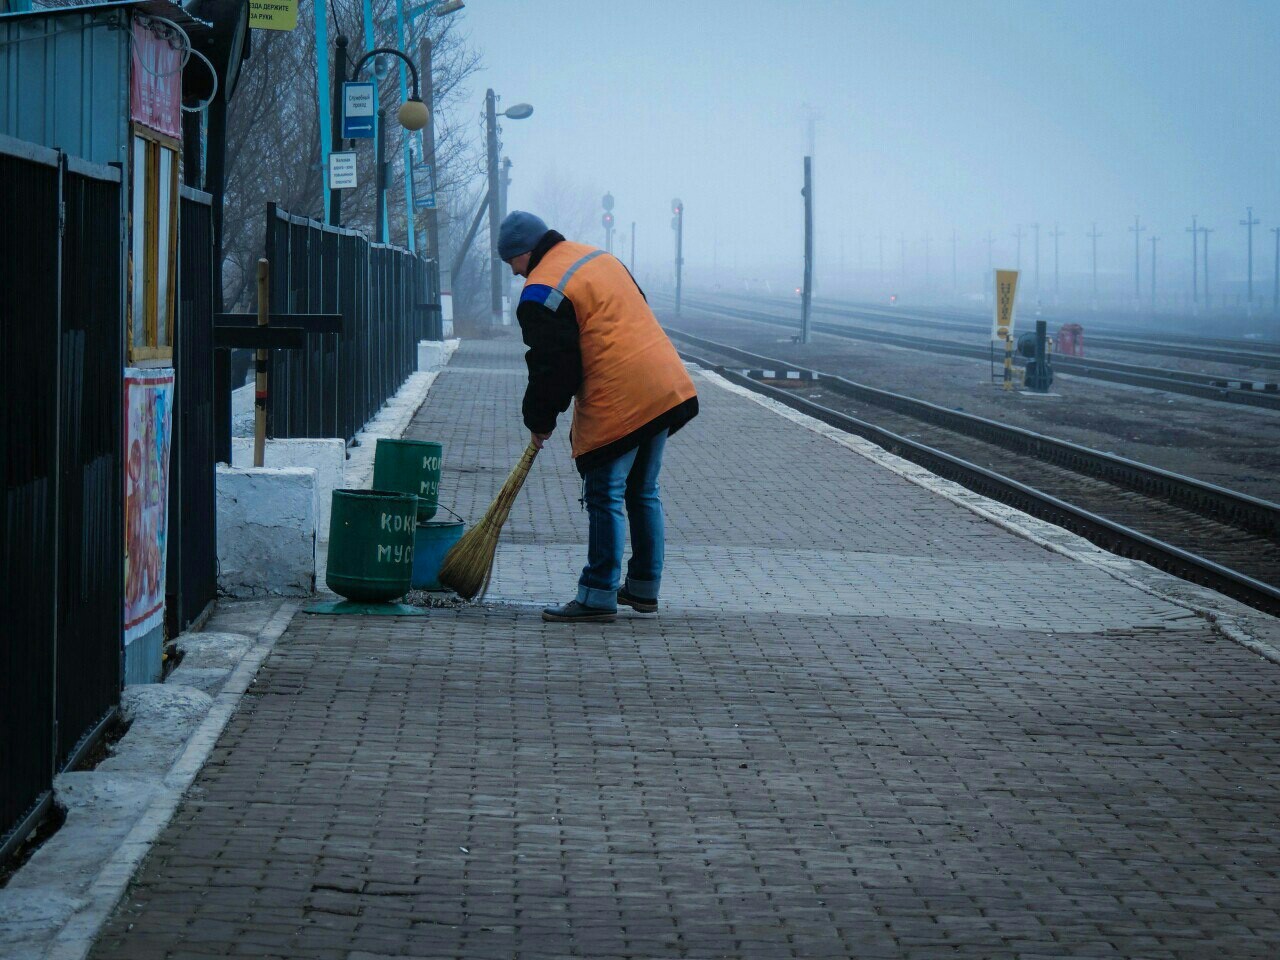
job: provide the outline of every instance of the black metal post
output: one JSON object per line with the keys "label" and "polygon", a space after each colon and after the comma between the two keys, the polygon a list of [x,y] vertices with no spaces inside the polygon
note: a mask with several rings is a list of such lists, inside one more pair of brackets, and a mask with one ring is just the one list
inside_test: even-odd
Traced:
{"label": "black metal post", "polygon": [[[336,38],[333,73],[332,152],[340,152],[342,148],[343,85],[347,79],[347,68],[348,60],[347,53],[348,39],[341,35]],[[330,225],[337,226],[341,225],[341,206],[342,190],[330,189]],[[328,177],[328,171],[324,171],[324,175]]]}
{"label": "black metal post", "polygon": [[184,112],[182,118],[183,142],[182,163],[184,184],[195,189],[202,189],[202,163],[200,137],[204,111]]}
{"label": "black metal post", "polygon": [[386,182],[385,137],[386,122],[385,109],[379,105],[377,112],[377,128],[375,166],[376,208],[376,220],[375,235],[379,243],[386,243]]}

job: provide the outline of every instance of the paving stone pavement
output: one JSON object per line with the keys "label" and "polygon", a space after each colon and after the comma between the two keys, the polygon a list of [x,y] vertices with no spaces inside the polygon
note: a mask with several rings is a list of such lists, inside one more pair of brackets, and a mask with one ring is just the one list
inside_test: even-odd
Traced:
{"label": "paving stone pavement", "polygon": [[[1280,951],[1280,669],[1214,634],[1204,621],[1078,562],[1046,551],[745,400],[700,381],[704,413],[670,443],[664,481],[670,552],[664,612],[607,625],[543,625],[530,603],[568,597],[586,538],[577,481],[562,441],[538,459],[512,518],[492,603],[415,618],[297,618],[281,641],[94,952],[94,957],[521,958],[1275,957]],[[469,518],[482,513],[525,443],[517,412],[523,381],[515,343],[465,343],[415,419],[409,435],[445,441],[444,501]]]}

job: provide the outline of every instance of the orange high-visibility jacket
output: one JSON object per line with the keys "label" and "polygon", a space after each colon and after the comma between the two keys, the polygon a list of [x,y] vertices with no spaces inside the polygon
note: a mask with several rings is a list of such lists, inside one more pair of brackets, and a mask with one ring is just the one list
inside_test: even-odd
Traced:
{"label": "orange high-visibility jacket", "polygon": [[542,303],[553,312],[564,298],[571,302],[578,324],[583,378],[575,399],[571,436],[573,457],[577,458],[630,435],[663,414],[696,396],[696,389],[683,364],[627,269],[612,255],[586,245],[561,240],[549,249],[529,275],[520,299]]}

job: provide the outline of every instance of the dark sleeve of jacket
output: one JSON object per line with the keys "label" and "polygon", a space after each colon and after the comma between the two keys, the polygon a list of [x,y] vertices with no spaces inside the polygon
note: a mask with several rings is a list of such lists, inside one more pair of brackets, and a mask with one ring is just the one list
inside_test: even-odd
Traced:
{"label": "dark sleeve of jacket", "polygon": [[554,312],[543,304],[532,300],[522,300],[517,309],[517,317],[525,343],[529,348],[526,354],[529,378],[522,406],[523,420],[529,431],[542,434],[552,432],[558,415],[566,410],[581,385],[582,373],[578,323],[569,299],[565,297]]}

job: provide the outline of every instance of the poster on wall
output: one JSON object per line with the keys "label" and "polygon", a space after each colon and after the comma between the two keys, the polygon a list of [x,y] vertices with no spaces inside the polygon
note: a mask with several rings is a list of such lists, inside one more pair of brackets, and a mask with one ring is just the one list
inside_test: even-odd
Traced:
{"label": "poster on wall", "polygon": [[169,457],[170,453],[174,372],[171,368],[148,370],[127,368],[124,376],[126,553],[125,560],[125,645],[146,634],[162,623],[164,611]]}
{"label": "poster on wall", "polygon": [[183,65],[182,50],[168,39],[160,36],[149,27],[135,21],[133,25],[130,112],[132,120],[158,132],[177,139],[181,139],[181,81]]}

